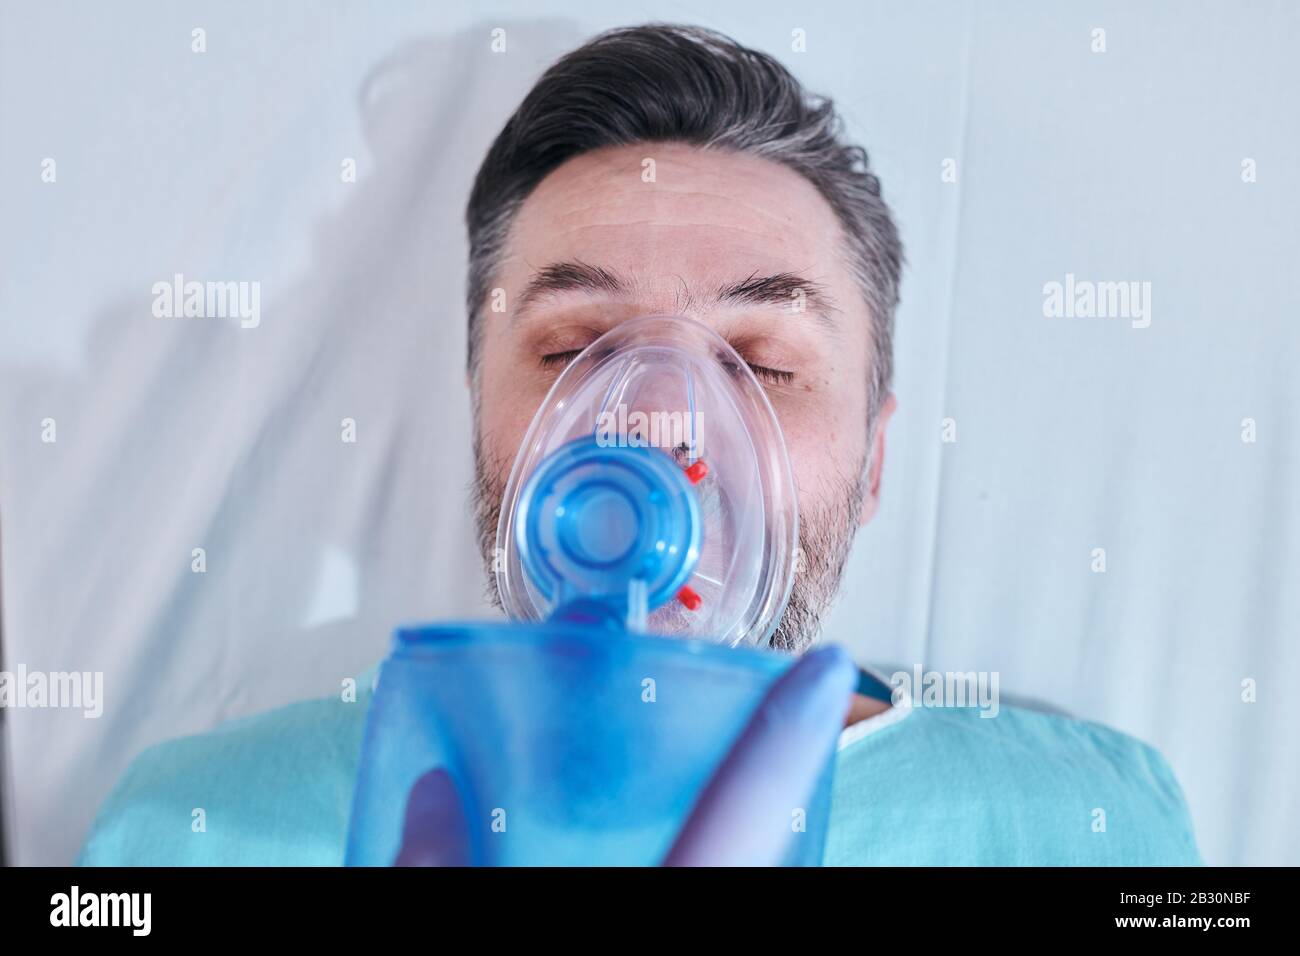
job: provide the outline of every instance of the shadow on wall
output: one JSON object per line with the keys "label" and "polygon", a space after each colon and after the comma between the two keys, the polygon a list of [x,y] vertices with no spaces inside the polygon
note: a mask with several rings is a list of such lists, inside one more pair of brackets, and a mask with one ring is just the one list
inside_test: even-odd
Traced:
{"label": "shadow on wall", "polygon": [[[383,654],[393,626],[416,619],[485,614],[483,571],[466,502],[472,470],[468,393],[465,386],[464,207],[477,165],[506,118],[545,66],[584,38],[575,24],[540,22],[507,27],[514,56],[492,54],[489,26],[409,43],[381,62],[363,81],[358,102],[368,151],[342,203],[315,226],[307,273],[291,282],[268,269],[256,279],[275,292],[254,329],[236,320],[156,318],[151,286],[181,272],[187,280],[228,281],[220,260],[198,252],[213,244],[202,231],[176,235],[175,254],[96,319],[87,347],[89,375],[81,379],[11,366],[2,371],[14,396],[8,503],[23,502],[5,513],[8,662],[34,669],[104,671],[104,717],[65,725],[57,711],[17,711],[12,731],[22,863],[71,861],[95,808],[130,761],[144,746],[298,698],[332,693]],[[57,420],[57,443],[42,444],[37,425],[46,417]],[[242,176],[253,189],[261,171],[254,167]]]}

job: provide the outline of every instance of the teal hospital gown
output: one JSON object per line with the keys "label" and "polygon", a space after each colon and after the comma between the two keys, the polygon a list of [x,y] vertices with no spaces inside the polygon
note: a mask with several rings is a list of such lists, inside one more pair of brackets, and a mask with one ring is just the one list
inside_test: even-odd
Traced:
{"label": "teal hospital gown", "polygon": [[[839,740],[824,863],[828,865],[1200,865],[1184,795],[1164,759],[1145,743],[1095,723],[1003,705],[994,717],[982,717],[979,708],[895,707],[846,729]],[[352,702],[337,698],[306,701],[231,722],[205,734],[169,741],[146,750],[132,764],[100,810],[78,860],[83,865],[339,865],[343,863],[352,795],[370,692],[363,689]]]}

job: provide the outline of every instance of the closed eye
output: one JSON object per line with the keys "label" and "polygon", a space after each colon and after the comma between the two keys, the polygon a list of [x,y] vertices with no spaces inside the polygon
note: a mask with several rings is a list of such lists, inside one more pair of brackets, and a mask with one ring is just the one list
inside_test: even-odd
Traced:
{"label": "closed eye", "polygon": [[543,369],[562,368],[566,366],[582,352],[579,348],[565,351],[547,354],[540,357],[539,364]]}
{"label": "closed eye", "polygon": [[[780,370],[750,362],[745,362],[747,366],[758,380],[765,385],[787,385],[795,378],[795,373],[787,370]],[[738,373],[739,367],[736,363],[718,356],[720,363],[732,374]]]}
{"label": "closed eye", "polygon": [[752,363],[746,363],[757,379],[766,384],[783,385],[789,384],[794,379],[795,373],[787,370],[780,370]]}
{"label": "closed eye", "polygon": [[[766,384],[781,385],[789,384],[794,378],[795,372],[776,369],[761,365],[747,362],[748,367],[758,380]],[[544,369],[562,369],[568,366],[581,352],[580,348],[547,354],[540,357],[539,364]],[[723,366],[733,373],[739,369],[734,362],[724,361]]]}

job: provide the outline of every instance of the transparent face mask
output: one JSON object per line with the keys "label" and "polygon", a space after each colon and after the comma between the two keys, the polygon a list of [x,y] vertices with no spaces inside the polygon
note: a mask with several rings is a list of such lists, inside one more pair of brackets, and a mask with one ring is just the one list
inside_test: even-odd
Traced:
{"label": "transparent face mask", "polygon": [[765,646],[790,596],[798,538],[797,502],[792,473],[779,424],[763,389],[744,360],[716,332],[682,316],[648,316],[621,323],[587,347],[561,374],[533,419],[510,474],[497,533],[497,585],[506,613],[515,620],[607,618],[634,630],[740,646]]}

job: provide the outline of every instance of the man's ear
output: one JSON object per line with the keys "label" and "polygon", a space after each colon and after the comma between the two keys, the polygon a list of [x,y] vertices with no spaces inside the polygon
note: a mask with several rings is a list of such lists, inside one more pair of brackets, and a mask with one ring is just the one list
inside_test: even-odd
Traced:
{"label": "man's ear", "polygon": [[886,447],[886,434],[888,425],[897,406],[896,398],[891,393],[882,404],[877,416],[872,444],[867,492],[864,496],[859,519],[860,526],[866,525],[875,515],[879,505],[881,478]]}

